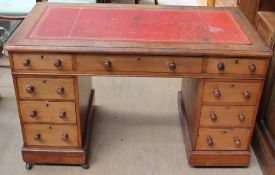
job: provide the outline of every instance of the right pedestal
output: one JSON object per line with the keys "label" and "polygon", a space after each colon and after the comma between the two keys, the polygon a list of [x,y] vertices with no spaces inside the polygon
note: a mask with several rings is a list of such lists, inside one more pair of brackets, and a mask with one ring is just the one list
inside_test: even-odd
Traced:
{"label": "right pedestal", "polygon": [[201,79],[184,79],[182,85],[182,90],[178,94],[178,104],[185,145],[188,161],[191,166],[249,166],[251,155],[249,149],[257,112],[259,99],[261,95],[262,85],[262,80],[243,80],[239,81],[225,80]]}

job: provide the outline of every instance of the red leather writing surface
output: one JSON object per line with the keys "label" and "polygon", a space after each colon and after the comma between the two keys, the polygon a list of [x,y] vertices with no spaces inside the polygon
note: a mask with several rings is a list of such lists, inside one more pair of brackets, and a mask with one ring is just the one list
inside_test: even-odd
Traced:
{"label": "red leather writing surface", "polygon": [[94,40],[117,41],[133,41],[140,42],[153,41],[176,42],[204,42],[227,43],[249,44],[250,42],[229,12],[223,11],[193,10],[183,10],[179,9],[175,10],[163,9],[137,9],[101,8],[61,7],[49,7],[46,11],[39,22],[35,26],[33,31],[28,38],[41,39],[85,39]]}

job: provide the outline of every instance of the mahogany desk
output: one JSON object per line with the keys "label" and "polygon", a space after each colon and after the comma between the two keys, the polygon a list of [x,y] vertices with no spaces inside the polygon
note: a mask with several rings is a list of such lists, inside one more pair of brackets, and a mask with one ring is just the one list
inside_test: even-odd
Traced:
{"label": "mahogany desk", "polygon": [[248,21],[238,9],[228,8],[221,9],[197,7],[180,7],[156,6],[64,4],[38,3],[9,40],[5,46],[9,53],[24,144],[22,150],[23,159],[28,169],[32,168],[32,163],[79,164],[88,169],[87,156],[89,140],[89,129],[93,108],[93,96],[87,77],[92,75],[131,76],[178,77],[183,79],[182,91],[178,93],[178,102],[186,150],[189,164],[193,166],[248,166],[250,161],[250,154],[249,147],[264,81],[272,52],[263,42]]}

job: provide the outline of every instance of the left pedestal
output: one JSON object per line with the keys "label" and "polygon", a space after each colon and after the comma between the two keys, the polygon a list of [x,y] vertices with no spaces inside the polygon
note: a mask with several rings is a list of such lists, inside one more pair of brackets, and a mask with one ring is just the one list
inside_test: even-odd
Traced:
{"label": "left pedestal", "polygon": [[22,132],[24,143],[22,150],[22,155],[23,159],[26,163],[26,168],[31,169],[33,164],[37,163],[40,164],[69,164],[80,165],[85,169],[89,168],[88,159],[89,146],[94,109],[94,92],[91,87],[91,82],[89,77],[61,76],[44,76],[13,75],[14,84]]}

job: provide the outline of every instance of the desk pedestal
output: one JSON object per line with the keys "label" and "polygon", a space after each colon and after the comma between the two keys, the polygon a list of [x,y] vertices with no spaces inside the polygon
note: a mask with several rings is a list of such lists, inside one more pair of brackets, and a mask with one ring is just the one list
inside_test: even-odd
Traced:
{"label": "desk pedestal", "polygon": [[89,167],[89,161],[88,163],[89,155],[89,150],[91,138],[91,134],[94,117],[95,108],[94,103],[94,89],[93,91],[92,89],[90,98],[89,107],[86,119],[87,120],[85,128],[85,133],[83,133],[84,137],[84,143],[82,147],[80,148],[59,148],[61,147],[56,148],[52,147],[52,148],[27,147],[23,146],[22,149],[22,156],[25,163],[26,161],[26,167],[27,169],[31,169],[34,163],[37,164],[62,164],[81,165],[83,169],[88,169]]}
{"label": "desk pedestal", "polygon": [[181,121],[183,137],[185,145],[186,154],[188,159],[188,163],[192,166],[248,166],[250,162],[250,151],[197,151],[192,149],[191,145],[191,141],[189,133],[189,131],[187,123],[187,118],[184,109],[184,105],[181,92],[180,90],[178,93],[178,104],[180,120]]}

